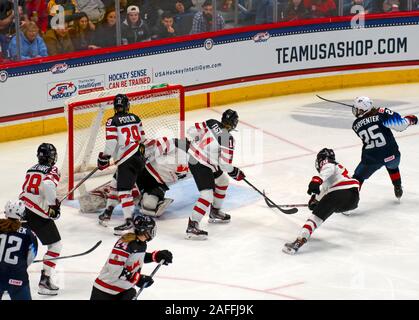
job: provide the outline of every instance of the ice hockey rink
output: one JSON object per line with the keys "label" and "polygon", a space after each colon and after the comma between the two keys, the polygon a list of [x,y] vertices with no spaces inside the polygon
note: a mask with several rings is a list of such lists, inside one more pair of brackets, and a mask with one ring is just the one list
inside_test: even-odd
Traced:
{"label": "ice hockey rink", "polygon": [[[169,209],[157,222],[157,237],[148,244],[149,251],[168,248],[174,255],[173,264],[161,267],[155,277],[155,284],[141,293],[140,299],[164,300],[221,299],[281,300],[334,299],[419,299],[419,210],[419,179],[418,152],[419,126],[412,126],[402,133],[395,133],[402,155],[400,170],[405,193],[400,203],[394,197],[392,185],[385,169],[380,170],[364,183],[359,206],[350,217],[335,213],[315,232],[309,242],[293,257],[281,252],[284,242],[293,241],[310,213],[307,208],[301,208],[295,215],[285,215],[278,210],[268,208],[261,196],[243,182],[231,181],[225,205],[225,210],[233,216],[230,224],[208,224],[206,216],[201,223],[202,228],[210,233],[207,241],[193,241],[184,239],[188,216],[198,195],[193,179],[183,181],[173,187],[166,195],[175,200]],[[389,107],[403,115],[419,113],[419,83],[347,89],[276,97],[208,109],[202,109],[186,113],[187,124],[212,118],[220,119],[220,112],[230,107],[238,110],[240,122],[235,135],[237,148],[234,164],[242,168],[250,182],[267,192],[268,196],[278,204],[308,202],[306,191],[311,177],[317,173],[314,167],[315,154],[323,147],[334,148],[338,160],[352,174],[360,158],[362,142],[350,128],[354,118],[350,109],[319,100],[315,94],[348,103],[356,96],[366,95],[372,98],[377,106]],[[31,265],[29,269],[33,299],[89,299],[93,282],[104,264],[117,238],[112,233],[112,228],[122,222],[122,215],[116,211],[109,228],[97,225],[97,214],[79,214],[76,202],[68,202],[62,208],[61,218],[57,222],[63,242],[62,256],[85,251],[101,239],[103,243],[90,255],[58,261],[56,278],[61,290],[57,297],[38,296],[37,289],[41,267],[39,263]],[[36,162],[36,149],[41,142],[51,142],[58,148],[60,168],[66,145],[66,133],[56,134],[0,144],[1,181],[0,188],[0,205],[4,206],[7,200],[17,198],[24,180],[26,170]],[[157,264],[146,264],[142,273],[149,274]],[[98,186],[100,178],[89,180],[88,186]],[[37,258],[41,259],[46,249],[40,247]]]}

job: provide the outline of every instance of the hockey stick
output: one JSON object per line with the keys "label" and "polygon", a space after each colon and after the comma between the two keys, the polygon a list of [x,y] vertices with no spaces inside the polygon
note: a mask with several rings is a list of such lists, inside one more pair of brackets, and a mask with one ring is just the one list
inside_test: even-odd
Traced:
{"label": "hockey stick", "polygon": [[88,250],[82,253],[66,256],[59,257],[48,259],[44,259],[34,260],[33,263],[35,263],[47,261],[51,261],[55,260],[71,258],[85,255],[90,253],[96,249],[102,242],[102,240],[99,240],[94,246]]}
{"label": "hockey stick", "polygon": [[244,178],[243,180],[256,191],[265,198],[265,201],[269,201],[272,205],[272,207],[274,207],[280,210],[282,213],[287,214],[294,214],[298,212],[298,210],[297,208],[285,209],[279,208],[281,207],[277,205],[262,192],[258,189],[246,179]]}
{"label": "hockey stick", "polygon": [[[151,279],[153,277],[158,270],[163,264],[165,262],[164,258],[163,260],[161,260],[154,270],[152,272],[150,275]],[[144,283],[140,288],[133,299],[133,300],[137,300],[138,298],[138,297],[145,287],[146,283]]]}
{"label": "hockey stick", "polygon": [[315,95],[322,100],[333,103],[338,104],[345,106],[351,107],[352,109],[353,105],[348,104],[332,100],[327,99],[322,97],[318,95]]}
{"label": "hockey stick", "polygon": [[[308,207],[308,204],[287,204],[283,205],[277,205],[283,208],[287,208],[300,207]],[[275,207],[275,205],[271,203],[265,198],[265,201],[268,206],[268,207],[273,208]],[[263,193],[265,194],[264,190]]]}
{"label": "hockey stick", "polygon": [[87,175],[75,186],[60,200],[59,201],[60,204],[71,194],[77,189],[99,169],[97,166],[95,169],[94,169]]}

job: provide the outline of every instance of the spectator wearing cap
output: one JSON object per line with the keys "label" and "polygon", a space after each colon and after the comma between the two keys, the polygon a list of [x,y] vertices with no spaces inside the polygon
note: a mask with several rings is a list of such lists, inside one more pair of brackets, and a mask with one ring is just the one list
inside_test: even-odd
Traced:
{"label": "spectator wearing cap", "polygon": [[192,25],[191,34],[195,34],[205,32],[215,31],[224,29],[225,25],[224,19],[218,12],[214,19],[212,0],[206,0],[202,6],[202,11],[195,14],[193,20]]}
{"label": "spectator wearing cap", "polygon": [[160,24],[156,27],[154,28],[152,38],[153,40],[157,39],[161,39],[174,37],[178,36],[174,25],[174,18],[172,13],[168,11],[164,11],[162,15]]}
{"label": "spectator wearing cap", "polygon": [[[26,23],[21,27],[20,46],[21,60],[25,60],[39,57],[43,57],[48,56],[47,48],[43,39],[39,35],[39,28],[35,22],[30,21]],[[17,40],[16,35],[12,37],[9,47],[9,51],[11,59],[16,60],[18,56],[17,47]]]}
{"label": "spectator wearing cap", "polygon": [[123,21],[121,28],[121,35],[123,44],[128,44],[133,43],[150,40],[151,36],[149,28],[145,21],[141,19],[139,7],[132,5],[127,8],[127,17],[125,21]]}

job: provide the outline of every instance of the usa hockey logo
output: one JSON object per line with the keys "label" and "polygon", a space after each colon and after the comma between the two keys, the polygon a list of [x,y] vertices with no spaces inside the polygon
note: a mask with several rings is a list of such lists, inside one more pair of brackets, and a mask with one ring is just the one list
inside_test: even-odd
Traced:
{"label": "usa hockey logo", "polygon": [[60,63],[55,65],[50,69],[50,70],[52,74],[58,74],[63,73],[68,69],[68,65],[65,63]]}
{"label": "usa hockey logo", "polygon": [[56,100],[70,98],[77,91],[77,87],[75,86],[73,82],[65,82],[63,83],[59,83],[52,87],[48,92],[48,94],[50,98],[50,100]]}
{"label": "usa hockey logo", "polygon": [[253,37],[253,41],[256,43],[262,42],[266,42],[270,37],[270,34],[267,32],[262,32],[260,33],[259,33],[254,36]]}
{"label": "usa hockey logo", "polygon": [[209,38],[210,39],[206,39],[204,43],[204,46],[206,50],[210,50],[212,49],[214,45],[214,41],[213,40]]}
{"label": "usa hockey logo", "polygon": [[0,70],[0,82],[6,82],[7,78],[8,80],[8,75],[7,71],[3,70]]}

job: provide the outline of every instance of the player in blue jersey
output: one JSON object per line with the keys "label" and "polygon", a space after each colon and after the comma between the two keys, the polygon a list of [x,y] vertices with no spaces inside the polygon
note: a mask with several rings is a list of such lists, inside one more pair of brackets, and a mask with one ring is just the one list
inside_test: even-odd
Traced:
{"label": "player in blue jersey", "polygon": [[37,252],[37,239],[30,229],[22,225],[20,220],[23,216],[25,211],[25,203],[21,200],[14,202],[10,201],[6,204],[5,209],[6,219],[0,219],[0,301],[6,290],[12,300],[31,300],[31,296],[27,269],[34,259]]}
{"label": "player in blue jersey", "polygon": [[419,119],[414,115],[410,115],[403,117],[399,114],[387,108],[375,108],[370,98],[362,96],[355,99],[352,111],[356,119],[353,124],[352,128],[356,134],[360,137],[363,142],[361,161],[355,170],[353,178],[359,181],[361,185],[367,179],[375,172],[382,167],[385,166],[393,184],[395,196],[399,199],[402,197],[403,192],[399,168],[400,160],[400,153],[399,148],[391,130],[402,131],[411,125],[416,125]]}

